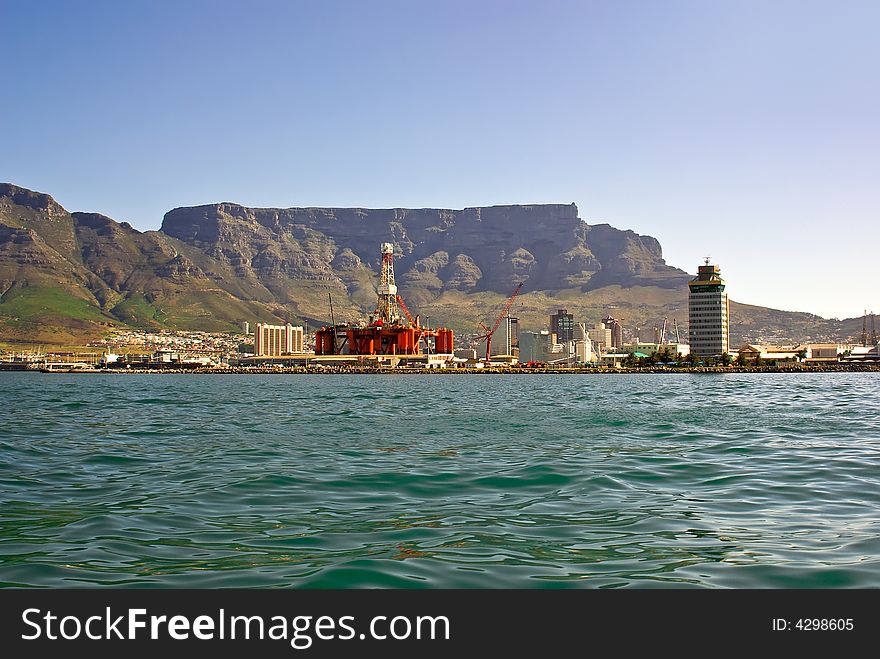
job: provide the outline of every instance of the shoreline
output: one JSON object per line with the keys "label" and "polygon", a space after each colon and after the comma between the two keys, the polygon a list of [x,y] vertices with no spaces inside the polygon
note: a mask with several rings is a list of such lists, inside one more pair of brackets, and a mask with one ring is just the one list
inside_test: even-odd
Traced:
{"label": "shoreline", "polygon": [[665,367],[597,368],[564,367],[556,368],[520,368],[504,367],[482,368],[386,368],[343,366],[317,367],[295,366],[273,368],[261,367],[166,368],[158,369],[54,369],[50,370],[32,369],[11,372],[37,372],[51,374],[131,374],[174,375],[184,374],[199,375],[269,375],[273,374],[322,375],[521,375],[575,375],[664,374],[785,373],[789,374],[806,373],[880,373],[880,364],[839,364],[787,366],[710,366],[669,368]]}

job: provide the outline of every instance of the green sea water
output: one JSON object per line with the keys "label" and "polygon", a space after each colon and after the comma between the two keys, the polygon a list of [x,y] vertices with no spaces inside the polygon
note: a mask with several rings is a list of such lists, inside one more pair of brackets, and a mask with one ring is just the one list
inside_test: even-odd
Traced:
{"label": "green sea water", "polygon": [[880,587],[880,374],[411,375],[85,375],[0,373],[0,585],[51,587],[595,587]]}

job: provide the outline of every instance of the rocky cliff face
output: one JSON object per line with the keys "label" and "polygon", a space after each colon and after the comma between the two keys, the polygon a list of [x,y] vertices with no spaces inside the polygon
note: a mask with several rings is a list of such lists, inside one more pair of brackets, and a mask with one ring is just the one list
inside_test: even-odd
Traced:
{"label": "rocky cliff face", "polygon": [[436,209],[345,209],[319,208],[256,209],[227,203],[174,210],[165,215],[161,231],[231,266],[241,278],[272,279],[282,277],[301,282],[337,282],[344,285],[359,269],[374,273],[378,268],[378,243],[389,240],[396,245],[398,282],[414,298],[424,302],[445,291],[509,293],[518,281],[527,281],[525,290],[550,290],[580,287],[584,290],[610,284],[673,287],[682,285],[688,275],[665,264],[659,243],[653,238],[603,225],[589,226],[579,218],[576,205],[498,206],[458,210]]}

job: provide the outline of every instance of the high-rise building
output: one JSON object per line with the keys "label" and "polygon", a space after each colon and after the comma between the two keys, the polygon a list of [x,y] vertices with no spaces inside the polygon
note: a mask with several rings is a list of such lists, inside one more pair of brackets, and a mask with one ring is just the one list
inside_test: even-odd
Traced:
{"label": "high-rise building", "polygon": [[550,330],[551,334],[556,333],[558,343],[564,343],[574,340],[574,329],[575,327],[573,314],[569,314],[566,309],[559,309],[556,314],[551,314],[550,319]]}
{"label": "high-rise building", "polygon": [[506,355],[519,356],[519,341],[518,318],[507,315],[502,320],[498,328],[492,342],[492,355]]}
{"label": "high-rise building", "polygon": [[285,325],[271,325],[257,322],[255,331],[254,350],[255,356],[278,356],[286,354],[303,352],[303,326],[294,327],[289,323]]}
{"label": "high-rise building", "polygon": [[623,345],[623,335],[622,326],[619,320],[614,318],[609,315],[601,320],[606,328],[611,330],[611,347],[616,348],[621,348]]}
{"label": "high-rise building", "polygon": [[730,319],[728,294],[725,292],[726,282],[721,278],[719,266],[709,264],[708,257],[704,265],[699,266],[697,277],[689,282],[689,333],[691,354],[698,356],[717,356],[730,351],[729,323]]}

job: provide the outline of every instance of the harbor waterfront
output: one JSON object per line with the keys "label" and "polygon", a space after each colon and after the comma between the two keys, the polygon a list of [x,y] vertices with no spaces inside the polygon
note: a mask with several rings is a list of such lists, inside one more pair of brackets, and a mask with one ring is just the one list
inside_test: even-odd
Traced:
{"label": "harbor waterfront", "polygon": [[46,587],[468,587],[880,587],[880,376],[876,373],[812,373],[636,374],[619,378],[571,377],[487,378],[472,376],[412,379],[386,375],[161,377],[133,374],[121,378],[23,372],[0,373],[0,585]]}
{"label": "harbor waterfront", "polygon": [[97,370],[77,369],[64,370],[56,369],[42,369],[38,372],[122,375],[129,374],[160,374],[173,375],[188,374],[211,375],[252,375],[269,374],[350,375],[354,374],[371,375],[585,375],[707,373],[788,373],[796,374],[842,372],[871,372],[880,373],[880,364],[857,364],[835,363],[830,364],[803,366],[798,365],[784,366],[756,366],[666,367],[662,366],[625,368],[562,367],[519,368],[515,367],[467,368],[446,369],[408,368],[404,369],[348,366],[314,367],[292,366],[182,368]]}

